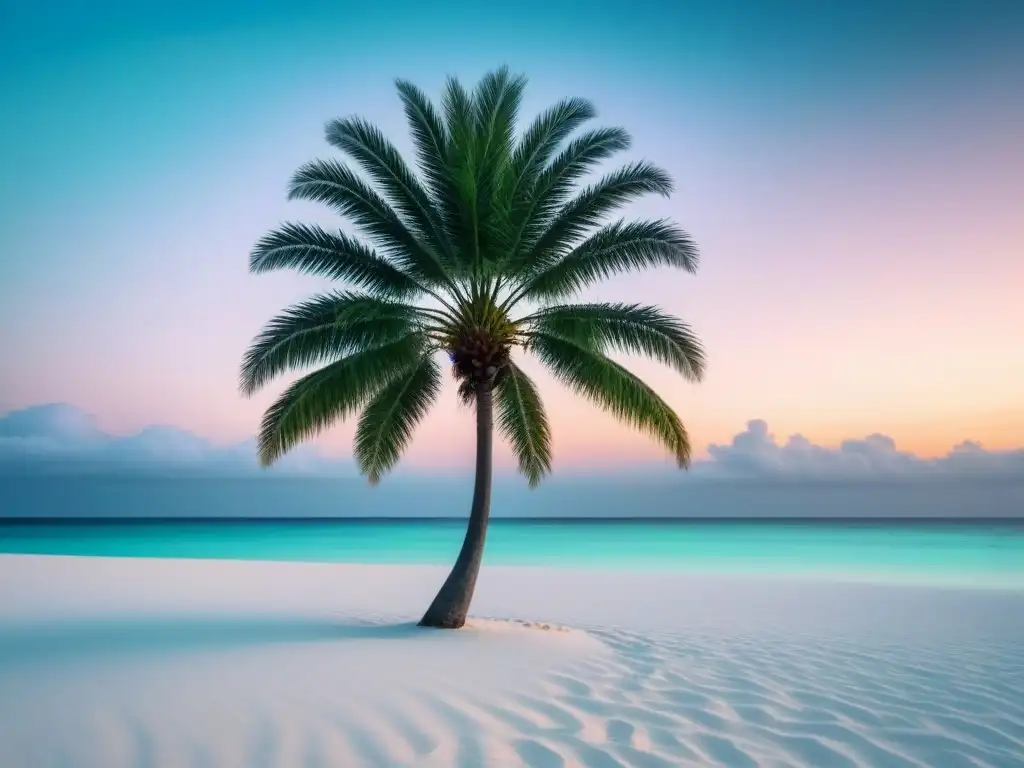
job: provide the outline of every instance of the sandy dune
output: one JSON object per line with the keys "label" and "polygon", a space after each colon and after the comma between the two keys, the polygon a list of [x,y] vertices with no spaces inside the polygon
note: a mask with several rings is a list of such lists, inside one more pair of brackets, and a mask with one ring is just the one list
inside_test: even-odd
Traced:
{"label": "sandy dune", "polygon": [[0,766],[533,766],[676,766],[1024,766],[1024,594],[698,578],[676,574],[613,573],[509,568],[487,570],[479,587],[478,612],[492,618],[455,633],[417,629],[411,622],[444,573],[436,568],[0,556]]}

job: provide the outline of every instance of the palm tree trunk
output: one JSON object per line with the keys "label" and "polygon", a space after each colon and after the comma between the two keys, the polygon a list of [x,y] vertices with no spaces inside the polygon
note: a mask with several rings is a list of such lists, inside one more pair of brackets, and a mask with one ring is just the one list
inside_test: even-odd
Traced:
{"label": "palm tree trunk", "polygon": [[484,380],[478,385],[476,399],[477,446],[474,490],[470,517],[463,544],[453,569],[420,622],[420,626],[441,628],[456,629],[464,625],[474,591],[483,553],[489,513],[492,478],[493,418],[492,380]]}

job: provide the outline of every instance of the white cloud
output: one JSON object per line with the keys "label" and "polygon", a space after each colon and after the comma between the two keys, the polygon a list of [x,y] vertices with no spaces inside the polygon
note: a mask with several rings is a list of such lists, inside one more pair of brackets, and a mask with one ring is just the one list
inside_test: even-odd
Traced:
{"label": "white cloud", "polygon": [[[61,402],[29,407],[0,416],[0,467],[68,469],[76,468],[141,470],[251,472],[258,471],[255,442],[251,439],[238,444],[220,446],[180,428],[161,425],[149,426],[134,434],[122,436],[108,434],[99,429],[93,417],[73,406]],[[273,470],[285,473],[316,473],[346,474],[350,463],[322,457],[311,447],[300,447],[283,458]]]}
{"label": "white cloud", "polygon": [[91,450],[103,444],[107,438],[96,425],[94,418],[72,406],[60,402],[31,407],[11,412],[0,418],[0,450],[15,452],[21,451],[43,454],[68,448],[78,451]]}
{"label": "white cloud", "polygon": [[[129,436],[110,435],[99,429],[92,417],[71,405],[58,403],[30,407],[0,416],[0,469],[19,471],[29,469],[153,470],[235,474],[259,472],[254,439],[221,447],[189,432],[173,426],[151,426]],[[710,459],[695,463],[695,474],[720,477],[865,479],[894,477],[945,476],[964,477],[1013,476],[1024,477],[1024,449],[990,452],[975,442],[963,441],[940,459],[926,459],[898,449],[893,439],[881,433],[844,441],[837,449],[817,445],[797,433],[779,444],[764,420],[752,420],[728,445],[708,445]],[[326,458],[310,446],[300,446],[275,465],[274,473],[346,476],[355,472],[351,461]]]}
{"label": "white cloud", "polygon": [[921,458],[912,453],[898,450],[892,437],[876,433],[860,439],[847,439],[837,449],[815,445],[802,435],[793,435],[780,445],[764,420],[748,421],[746,430],[736,435],[729,445],[712,444],[708,448],[711,459],[705,468],[719,473],[736,476],[826,478],[868,478],[931,475],[977,476],[994,475],[1024,475],[1024,449],[1005,451],[988,451],[976,442],[965,441],[954,447],[947,455],[935,459]]}

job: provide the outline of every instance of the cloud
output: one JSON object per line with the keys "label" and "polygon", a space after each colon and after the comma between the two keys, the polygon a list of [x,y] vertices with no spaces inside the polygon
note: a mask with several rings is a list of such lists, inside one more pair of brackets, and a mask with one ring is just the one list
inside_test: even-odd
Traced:
{"label": "cloud", "polygon": [[[0,417],[0,467],[9,471],[28,470],[100,470],[240,473],[259,472],[255,440],[224,446],[218,446],[199,436],[174,426],[153,425],[125,437],[102,432],[92,416],[69,404],[51,403],[14,411]],[[275,466],[274,471],[289,474],[348,474],[349,463],[320,456],[312,447],[300,447],[286,456]]]}
{"label": "cloud", "polygon": [[0,418],[0,447],[20,451],[44,453],[72,446],[77,450],[93,449],[107,438],[96,425],[93,417],[68,404],[55,403],[31,407],[11,412]]}
{"label": "cloud", "polygon": [[[151,425],[132,435],[120,436],[103,432],[90,415],[69,404],[56,403],[29,407],[0,416],[0,470],[9,473],[40,471],[154,471],[171,473],[244,474],[260,472],[254,439],[222,447],[178,427]],[[797,433],[780,445],[764,420],[753,420],[726,445],[708,445],[710,459],[694,464],[694,477],[825,479],[866,479],[935,476],[972,477],[1007,476],[1024,477],[1024,450],[988,451],[976,442],[963,441],[940,459],[926,459],[898,449],[892,438],[878,433],[859,439],[848,439],[835,448],[817,445]],[[336,476],[352,476],[356,471],[351,461],[324,457],[312,446],[300,446],[276,463],[273,473]],[[645,474],[639,466],[634,473]]]}
{"label": "cloud", "polygon": [[979,443],[967,441],[958,444],[945,456],[934,459],[921,458],[912,453],[899,450],[891,437],[876,433],[860,439],[845,439],[838,448],[819,447],[800,434],[790,436],[783,444],[778,443],[764,420],[752,420],[747,423],[746,430],[736,435],[728,445],[711,444],[708,449],[711,458],[704,469],[731,476],[814,478],[894,478],[912,476],[1024,476],[1024,449],[1005,451],[987,451]]}

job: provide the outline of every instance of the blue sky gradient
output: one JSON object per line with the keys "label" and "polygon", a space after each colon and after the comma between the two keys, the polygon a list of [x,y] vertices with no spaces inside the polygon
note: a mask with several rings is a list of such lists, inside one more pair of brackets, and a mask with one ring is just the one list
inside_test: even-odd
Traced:
{"label": "blue sky gradient", "polygon": [[[1024,430],[1024,314],[1019,311],[1024,233],[1024,4],[1012,2],[691,2],[470,4],[381,3],[354,9],[337,2],[0,2],[0,87],[5,95],[0,183],[0,412],[53,401],[75,403],[112,433],[129,434],[151,424],[172,424],[224,445],[249,438],[274,393],[244,402],[234,388],[244,346],[273,313],[322,287],[317,281],[286,275],[251,277],[246,272],[247,251],[259,236],[285,219],[338,223],[323,209],[285,201],[285,183],[298,164],[330,154],[321,134],[326,119],[356,113],[378,123],[404,151],[409,147],[392,81],[405,76],[436,95],[447,73],[471,80],[503,62],[530,77],[525,116],[568,94],[591,98],[604,124],[624,124],[635,136],[631,154],[663,164],[678,182],[674,198],[638,203],[637,216],[673,216],[694,234],[704,255],[697,277],[661,273],[626,276],[587,297],[659,303],[692,322],[708,346],[711,366],[702,387],[684,387],[654,365],[635,365],[682,414],[699,449],[728,442],[753,417],[765,418],[781,435],[800,433],[825,446],[880,431],[922,456],[940,456],[966,438],[997,451],[1019,447]],[[555,423],[556,462],[579,466],[603,460],[654,461],[659,450],[544,380]],[[412,465],[464,464],[472,433],[449,393],[411,450]],[[344,425],[321,442],[325,451],[345,456],[352,429]]]}

